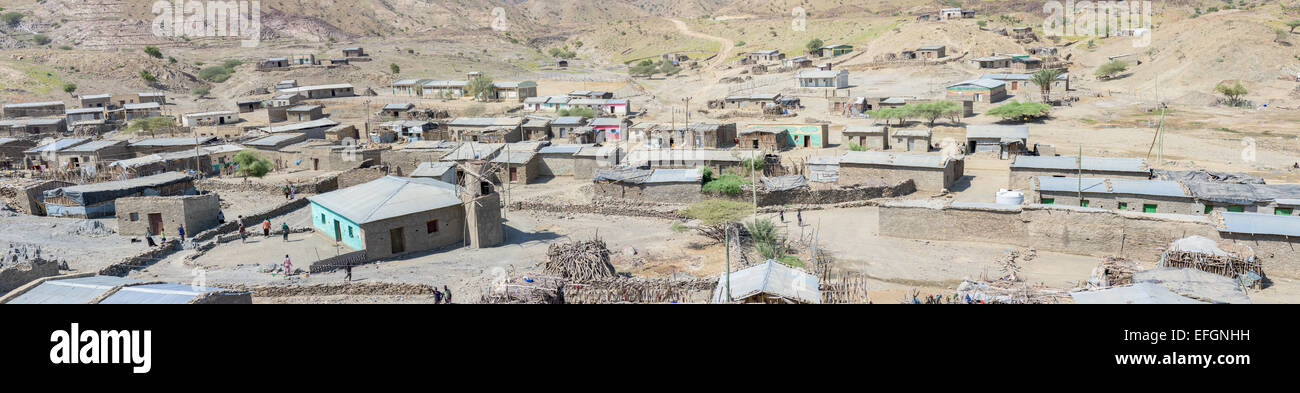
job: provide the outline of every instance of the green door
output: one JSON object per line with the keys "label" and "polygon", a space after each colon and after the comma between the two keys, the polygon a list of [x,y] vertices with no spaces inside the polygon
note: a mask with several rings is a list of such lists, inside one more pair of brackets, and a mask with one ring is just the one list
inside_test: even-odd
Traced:
{"label": "green door", "polygon": [[1041,198],[1041,204],[1047,205],[1051,205],[1054,204],[1054,198]]}
{"label": "green door", "polygon": [[1292,208],[1275,208],[1274,214],[1276,215],[1283,216],[1291,216],[1292,214]]}
{"label": "green door", "polygon": [[1157,205],[1153,204],[1144,204],[1143,207],[1143,212],[1146,213],[1156,213],[1157,211]]}
{"label": "green door", "polygon": [[1239,212],[1244,212],[1244,206],[1240,205],[1233,205],[1227,207],[1227,211],[1230,212],[1236,212],[1241,213]]}
{"label": "green door", "polygon": [[1081,200],[1081,202],[1080,206],[1083,207],[1088,207],[1089,205],[1089,200]]}

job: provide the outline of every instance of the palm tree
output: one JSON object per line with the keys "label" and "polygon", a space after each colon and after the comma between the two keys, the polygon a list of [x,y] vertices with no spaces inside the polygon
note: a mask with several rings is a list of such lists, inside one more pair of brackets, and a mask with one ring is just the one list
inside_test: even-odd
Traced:
{"label": "palm tree", "polygon": [[1030,76],[1029,81],[1039,87],[1043,97],[1043,102],[1048,102],[1051,88],[1052,85],[1062,73],[1062,71],[1058,69],[1041,69]]}

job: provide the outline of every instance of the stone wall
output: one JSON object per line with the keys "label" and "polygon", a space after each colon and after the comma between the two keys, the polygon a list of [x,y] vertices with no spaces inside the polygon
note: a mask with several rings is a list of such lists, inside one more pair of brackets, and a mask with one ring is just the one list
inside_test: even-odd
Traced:
{"label": "stone wall", "polygon": [[[826,205],[902,196],[911,194],[916,192],[915,184],[912,179],[907,179],[892,185],[880,182],[828,189],[815,190],[808,188],[770,192],[765,190],[759,190],[757,194],[758,206],[809,205]],[[728,196],[724,198],[742,202],[751,203],[754,197],[746,186],[740,195]]]}
{"label": "stone wall", "polygon": [[381,178],[388,175],[388,171],[387,167],[371,167],[369,168],[359,168],[345,171],[337,175],[337,188],[342,189],[361,184]]}
{"label": "stone wall", "polygon": [[[195,184],[199,190],[217,192],[248,192],[263,193],[283,198],[283,188],[285,184],[279,184],[249,181],[245,182],[233,182],[210,180],[198,180]],[[295,193],[299,195],[324,193],[337,190],[337,173],[315,177],[311,182],[293,184]]]}
{"label": "stone wall", "polygon": [[137,270],[150,266],[178,249],[180,245],[180,239],[172,238],[155,247],[149,248],[137,255],[125,258],[102,269],[97,273],[100,275],[108,275],[121,277],[126,275],[132,270]]}
{"label": "stone wall", "polygon": [[703,196],[698,183],[653,183],[633,184],[618,182],[602,182],[594,182],[592,189],[593,196],[599,198],[614,198],[637,201],[668,203],[692,203],[701,200]]}
{"label": "stone wall", "polygon": [[667,205],[650,202],[637,202],[619,199],[599,198],[591,203],[577,204],[566,204],[536,201],[529,201],[515,202],[509,205],[511,210],[527,210],[542,211],[554,214],[591,214],[613,216],[644,217],[681,220],[688,218],[680,213],[682,205]]}
{"label": "stone wall", "polygon": [[[308,205],[309,201],[305,198],[300,197],[280,204],[261,212],[243,217],[251,231],[256,224],[268,219],[286,214],[293,211],[304,207]],[[211,240],[219,235],[234,232],[238,230],[238,221],[236,217],[227,217],[227,222],[220,224],[214,228],[194,234],[190,240],[197,243]]]}
{"label": "stone wall", "polygon": [[573,176],[575,173],[575,163],[577,158],[571,154],[540,154],[536,155],[539,159],[538,171],[541,176]]}
{"label": "stone wall", "polygon": [[45,215],[43,199],[43,194],[45,191],[74,185],[73,183],[55,180],[50,180],[35,184],[27,185],[23,187],[13,186],[6,186],[0,189],[0,197],[6,205],[18,212],[34,215]]}
{"label": "stone wall", "polygon": [[889,184],[895,184],[912,179],[916,190],[931,191],[937,191],[946,189],[962,175],[959,164],[960,160],[953,160],[953,163],[942,169],[936,168],[921,168],[840,163],[837,184],[848,187],[863,184],[874,184],[882,182]]}
{"label": "stone wall", "polygon": [[879,231],[882,236],[945,241],[962,241],[1005,244],[1078,255],[1107,256],[1112,255],[1154,263],[1171,241],[1194,235],[1202,236],[1219,242],[1244,244],[1253,248],[1269,275],[1300,278],[1300,253],[1296,252],[1298,239],[1275,236],[1220,233],[1212,223],[1216,219],[1199,215],[1150,214],[1064,206],[1037,205],[996,207],[963,207],[928,201],[897,201],[882,204],[879,209]]}
{"label": "stone wall", "polygon": [[4,264],[0,264],[0,295],[15,289],[35,280],[45,277],[56,276],[59,272],[59,265],[57,262],[40,258],[36,258],[15,263],[10,263],[6,260]]}

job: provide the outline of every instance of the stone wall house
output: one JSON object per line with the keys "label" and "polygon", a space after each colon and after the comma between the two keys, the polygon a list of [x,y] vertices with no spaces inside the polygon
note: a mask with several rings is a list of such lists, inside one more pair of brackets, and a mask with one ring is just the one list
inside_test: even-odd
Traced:
{"label": "stone wall house", "polygon": [[590,146],[579,149],[574,155],[574,172],[573,176],[577,179],[591,179],[596,171],[612,167],[619,164],[624,153],[620,147],[614,146]]}
{"label": "stone wall house", "polygon": [[279,90],[284,93],[297,94],[308,99],[319,99],[343,97],[351,97],[356,95],[352,84],[339,84],[304,86]]}
{"label": "stone wall house", "polygon": [[577,159],[576,154],[584,148],[594,146],[589,144],[555,144],[540,148],[537,153],[538,161],[538,176],[575,176],[575,167]]}
{"label": "stone wall house", "polygon": [[746,148],[759,150],[767,152],[782,150],[791,146],[788,130],[778,127],[749,127],[739,132],[739,146]]}
{"label": "stone wall house", "polygon": [[299,133],[306,134],[308,139],[324,139],[326,131],[340,124],[328,118],[323,118],[314,120],[277,126],[262,127],[258,130],[272,134],[287,133]]}
{"label": "stone wall house", "polygon": [[55,167],[59,165],[57,152],[62,150],[80,145],[92,141],[88,138],[61,138],[49,143],[42,145],[23,151],[24,167],[42,166],[49,167]]}
{"label": "stone wall house", "polygon": [[610,169],[597,171],[593,179],[593,194],[598,197],[623,199],[635,201],[678,203],[692,203],[702,199],[700,189],[703,175],[699,169]]}
{"label": "stone wall house", "polygon": [[128,149],[131,154],[136,157],[163,153],[185,151],[192,151],[198,146],[202,146],[210,144],[218,140],[212,136],[201,136],[197,137],[150,138],[128,144]]}
{"label": "stone wall house", "polygon": [[218,195],[214,193],[205,194],[184,196],[152,196],[119,198],[116,203],[118,234],[126,236],[144,236],[147,231],[155,236],[160,234],[177,235],[177,227],[183,224],[187,237],[218,225],[218,214],[221,210]]}
{"label": "stone wall house", "polygon": [[209,112],[190,113],[182,115],[182,125],[186,127],[209,126],[217,126],[238,123],[240,120],[238,113],[234,111],[207,111]]}
{"label": "stone wall house", "polygon": [[125,180],[67,187],[46,191],[44,196],[46,214],[52,216],[83,218],[95,218],[115,215],[115,201],[120,198],[136,196],[159,196],[192,195],[197,193],[192,182],[192,177],[182,173],[171,172],[162,174]]}
{"label": "stone wall house", "polygon": [[888,126],[846,126],[842,132],[842,143],[847,144],[852,143],[864,147],[869,150],[888,150],[890,146],[888,134]]}
{"label": "stone wall house", "polygon": [[965,141],[966,147],[965,154],[991,153],[1006,160],[1012,156],[1028,153],[1028,143],[1029,131],[1028,126],[984,125],[967,125]]}
{"label": "stone wall house", "polygon": [[550,125],[552,121],[550,118],[529,116],[521,126],[521,130],[525,140],[534,141],[549,141],[552,137],[551,129]]}
{"label": "stone wall house", "polygon": [[931,146],[932,130],[928,129],[904,129],[900,130],[890,130],[890,147],[893,149],[907,151],[928,152]]}
{"label": "stone wall house", "polygon": [[508,150],[497,155],[491,162],[501,165],[501,173],[497,174],[498,178],[513,183],[525,184],[529,183],[539,175],[539,166],[537,157],[535,152],[529,151],[522,151]]}
{"label": "stone wall house", "polygon": [[1030,200],[1034,203],[1050,205],[1054,204],[1149,213],[1183,214],[1188,215],[1201,214],[1202,205],[1196,202],[1178,182],[1172,181],[1064,177],[1040,176],[1035,178],[1035,195]]}
{"label": "stone wall house", "polygon": [[806,88],[832,88],[839,89],[848,87],[849,72],[845,70],[802,70],[796,75],[797,87]]}
{"label": "stone wall house", "polygon": [[56,153],[59,167],[67,169],[85,168],[104,169],[110,162],[135,157],[128,150],[126,140],[100,140],[81,144],[61,150]]}
{"label": "stone wall house", "polygon": [[908,180],[914,181],[917,190],[926,191],[938,191],[947,189],[964,175],[964,161],[959,158],[950,158],[939,155],[900,153],[870,152],[849,151],[840,157],[837,183],[842,186],[848,186],[881,182],[888,184],[894,184]]}
{"label": "stone wall house", "polygon": [[60,101],[51,101],[47,102],[33,102],[6,104],[2,105],[3,111],[3,118],[8,119],[31,117],[42,117],[63,116],[66,111],[66,106],[64,102]]}
{"label": "stone wall house", "polygon": [[997,102],[1005,99],[1007,95],[1006,84],[1002,81],[990,79],[975,79],[956,83],[946,87],[946,97],[951,100],[990,103]]}
{"label": "stone wall house", "polygon": [[466,231],[466,211],[462,205],[460,187],[432,179],[395,177],[388,176],[362,184],[310,197],[312,221],[317,233],[339,244],[358,251],[364,250],[366,259],[371,260],[413,252],[463,244]]}
{"label": "stone wall house", "polygon": [[1088,177],[1118,179],[1146,180],[1152,177],[1144,159],[1136,158],[1092,157],[1085,156],[1080,159],[1074,156],[1017,156],[1010,164],[1010,172],[1008,184],[1009,189],[1031,190],[1033,186],[1033,178],[1038,176],[1061,177]]}

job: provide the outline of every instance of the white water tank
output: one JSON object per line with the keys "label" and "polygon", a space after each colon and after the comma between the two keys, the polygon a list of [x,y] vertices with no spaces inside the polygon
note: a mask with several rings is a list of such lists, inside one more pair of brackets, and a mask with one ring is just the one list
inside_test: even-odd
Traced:
{"label": "white water tank", "polygon": [[996,195],[996,203],[1006,205],[1021,205],[1024,201],[1024,194],[1019,190],[1014,190],[1000,189]]}

